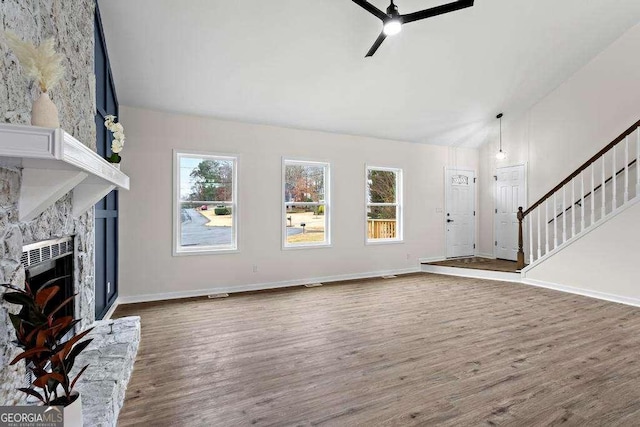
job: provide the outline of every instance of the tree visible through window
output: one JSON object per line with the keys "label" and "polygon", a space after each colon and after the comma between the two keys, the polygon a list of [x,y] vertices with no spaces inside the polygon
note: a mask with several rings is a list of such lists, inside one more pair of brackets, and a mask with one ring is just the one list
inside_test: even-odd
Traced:
{"label": "tree visible through window", "polygon": [[388,240],[402,240],[401,225],[401,169],[367,167],[367,241]]}
{"label": "tree visible through window", "polygon": [[329,164],[323,163],[292,161],[284,160],[284,198],[285,210],[284,243],[285,247],[304,246],[316,246],[329,244],[328,223],[328,202],[327,185]]}
{"label": "tree visible through window", "polygon": [[236,227],[235,180],[236,158],[223,156],[210,156],[185,154],[179,153],[176,158],[178,173],[177,172],[178,203],[176,239],[176,252],[191,252],[233,250],[237,248]]}

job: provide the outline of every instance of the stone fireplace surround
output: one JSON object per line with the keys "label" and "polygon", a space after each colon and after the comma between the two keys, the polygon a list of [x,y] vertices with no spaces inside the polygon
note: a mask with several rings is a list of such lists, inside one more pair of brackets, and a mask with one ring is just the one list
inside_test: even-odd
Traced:
{"label": "stone fireplace surround", "polygon": [[[140,319],[136,317],[94,322],[95,316],[94,243],[93,208],[78,217],[73,214],[74,200],[72,194],[65,195],[32,221],[18,221],[21,181],[24,170],[14,166],[4,158],[0,157],[0,178],[3,185],[0,189],[0,223],[5,227],[0,244],[0,283],[10,283],[21,288],[25,280],[25,269],[33,258],[37,260],[54,252],[71,254],[72,262],[64,264],[65,276],[72,264],[71,293],[76,294],[74,316],[80,320],[75,333],[93,327],[89,337],[94,340],[77,359],[70,376],[74,377],[84,365],[90,365],[76,387],[81,394],[85,425],[96,426],[116,426],[119,412],[124,402],[125,391],[132,372],[140,338]],[[26,386],[27,377],[24,362],[9,367],[8,362],[21,351],[11,342],[15,339],[13,329],[8,317],[10,310],[17,311],[19,307],[3,305],[0,309],[0,344],[2,349],[0,371],[1,386],[0,397],[3,405],[27,404],[38,404],[26,399],[24,394],[15,389]]]}

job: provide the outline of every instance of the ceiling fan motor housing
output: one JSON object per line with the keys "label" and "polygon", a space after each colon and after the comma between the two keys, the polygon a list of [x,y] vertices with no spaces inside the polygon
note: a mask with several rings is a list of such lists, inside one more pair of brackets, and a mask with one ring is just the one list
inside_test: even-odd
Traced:
{"label": "ceiling fan motor housing", "polygon": [[386,11],[390,18],[394,18],[400,15],[399,14],[398,8],[391,0],[391,3],[387,9]]}

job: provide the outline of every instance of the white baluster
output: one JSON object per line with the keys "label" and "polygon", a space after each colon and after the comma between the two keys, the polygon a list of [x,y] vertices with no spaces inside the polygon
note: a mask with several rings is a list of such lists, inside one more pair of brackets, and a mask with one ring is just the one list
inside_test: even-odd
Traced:
{"label": "white baluster", "polygon": [[549,253],[549,212],[548,203],[549,199],[546,199],[544,204],[545,208],[545,255]]}
{"label": "white baluster", "polygon": [[533,212],[532,212],[528,215],[529,231],[530,260],[530,264],[532,264],[534,260],[533,241]]}
{"label": "white baluster", "polygon": [[541,258],[541,227],[540,223],[541,219],[541,214],[540,209],[541,211],[541,206],[539,206],[537,210],[537,234],[538,240],[537,238],[538,243],[537,256],[538,259]]}
{"label": "white baluster", "polygon": [[595,222],[595,172],[596,174],[595,167],[595,160],[591,165],[591,224],[592,226]]}
{"label": "white baluster", "polygon": [[585,228],[585,196],[584,191],[585,193],[584,182],[584,171],[582,171],[580,175],[581,183],[581,227],[580,231],[582,232]]}
{"label": "white baluster", "polygon": [[636,182],[636,196],[640,198],[640,128],[639,126],[636,130],[637,138],[636,157],[636,161],[635,168],[637,181]]}
{"label": "white baluster", "polygon": [[625,180],[624,195],[624,203],[628,202],[629,198],[629,142],[629,135],[625,139],[625,152],[624,159],[625,157],[624,170],[625,170],[624,175]]}
{"label": "white baluster", "polygon": [[576,206],[575,187],[575,178],[571,180],[572,191],[571,198],[571,204],[572,226],[572,236],[573,238],[576,234],[576,220],[575,213],[576,209],[575,204]]}
{"label": "white baluster", "polygon": [[566,242],[567,238],[566,227],[566,213],[567,215],[566,206],[566,185],[564,185],[562,191],[562,211],[561,209],[562,215],[562,243]]}
{"label": "white baluster", "polygon": [[612,212],[616,210],[617,208],[617,176],[616,171],[617,173],[616,164],[616,146],[613,147],[612,168],[612,193],[613,197],[612,202]]}
{"label": "white baluster", "polygon": [[553,229],[554,237],[554,249],[557,248],[558,244],[557,234],[557,219],[558,221],[557,212],[557,192],[555,192],[553,198],[553,212],[552,210],[553,217],[554,231]]}
{"label": "white baluster", "polygon": [[601,214],[601,218],[604,218],[606,215],[606,152],[602,157],[602,172],[601,197],[602,201]]}

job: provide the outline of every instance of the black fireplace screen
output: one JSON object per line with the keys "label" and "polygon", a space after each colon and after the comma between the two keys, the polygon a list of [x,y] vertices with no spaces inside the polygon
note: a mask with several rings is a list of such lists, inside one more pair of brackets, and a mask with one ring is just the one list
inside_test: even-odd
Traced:
{"label": "black fireplace screen", "polygon": [[[35,292],[50,280],[58,278],[55,284],[61,289],[47,305],[51,307],[56,307],[73,295],[74,288],[73,271],[73,239],[69,237],[63,239],[41,242],[23,247],[22,262],[25,268],[27,282],[31,288]],[[74,316],[74,299],[67,303],[54,317]]]}

